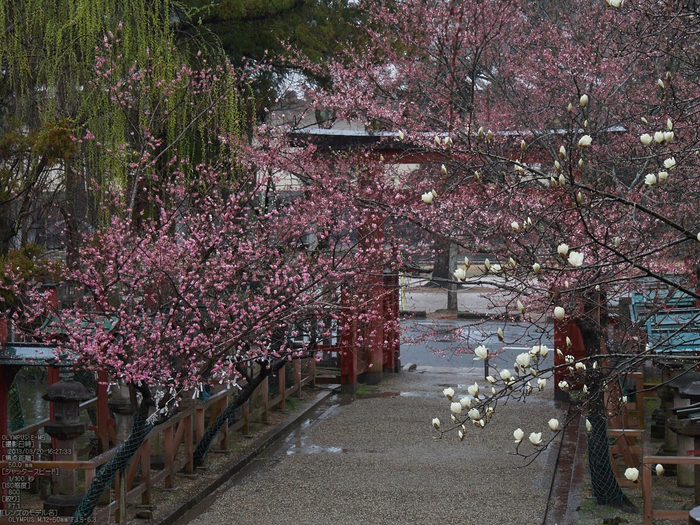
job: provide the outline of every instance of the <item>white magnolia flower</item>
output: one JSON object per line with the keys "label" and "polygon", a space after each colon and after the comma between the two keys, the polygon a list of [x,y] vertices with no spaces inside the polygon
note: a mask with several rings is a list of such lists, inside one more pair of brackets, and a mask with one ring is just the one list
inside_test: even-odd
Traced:
{"label": "white magnolia flower", "polygon": [[495,274],[501,273],[502,269],[501,265],[497,264],[495,264],[491,266],[490,271]]}
{"label": "white magnolia flower", "polygon": [[469,397],[465,396],[459,399],[461,400],[459,401],[462,406],[462,408],[471,408],[471,400]]}
{"label": "white magnolia flower", "polygon": [[490,420],[493,416],[494,412],[494,408],[490,406],[486,409],[486,415]]}
{"label": "white magnolia flower", "polygon": [[435,429],[438,430],[439,430],[440,426],[440,422],[439,418],[433,418],[432,420],[432,424]]}
{"label": "white magnolia flower", "polygon": [[471,408],[473,409],[469,410],[468,415],[471,419],[475,421],[480,419],[481,415],[478,409],[474,408]]}
{"label": "white magnolia flower", "polygon": [[574,356],[570,355],[566,355],[565,358],[565,362],[569,364],[571,364],[575,361]]}
{"label": "white magnolia flower", "polygon": [[518,299],[516,304],[518,311],[522,314],[526,313],[525,312],[525,308],[521,301],[519,300]]}
{"label": "white magnolia flower", "polygon": [[661,184],[665,183],[668,177],[668,172],[666,171],[661,171],[657,173],[658,182]]}
{"label": "white magnolia flower", "polygon": [[653,137],[647,133],[645,133],[640,136],[640,141],[641,141],[643,145],[648,146],[652,143],[653,139]]}
{"label": "white magnolia flower", "polygon": [[672,118],[667,118],[667,128],[669,131],[673,131],[673,123],[671,119]]}
{"label": "white magnolia flower", "polygon": [[503,330],[499,327],[497,331],[497,335],[499,340],[502,341],[504,340],[504,335]]}
{"label": "white magnolia flower", "polygon": [[538,379],[537,382],[539,390],[544,390],[544,389],[546,386],[546,379],[540,378],[542,379]]}
{"label": "white magnolia flower", "polygon": [[580,205],[583,201],[583,196],[581,192],[577,190],[576,194],[575,199],[576,197],[576,203]]}
{"label": "white magnolia flower", "polygon": [[624,0],[606,0],[607,5],[614,8],[619,9],[622,5]]}
{"label": "white magnolia flower", "polygon": [[433,203],[434,196],[432,192],[425,192],[427,193],[423,193],[421,198],[424,203],[429,205]]}
{"label": "white magnolia flower", "polygon": [[485,258],[484,262],[484,266],[487,273],[490,270],[491,266],[491,264],[488,258]]}
{"label": "white magnolia flower", "polygon": [[554,316],[557,320],[562,321],[563,321],[565,315],[565,311],[563,307],[558,306],[554,308]]}
{"label": "white magnolia flower", "polygon": [[586,369],[586,365],[582,362],[577,362],[575,365],[575,369],[579,371],[582,371]]}
{"label": "white magnolia flower", "polygon": [[496,383],[496,379],[493,376],[489,375],[486,378],[487,382],[491,384],[495,384]]}
{"label": "white magnolia flower", "polygon": [[541,267],[539,263],[535,262],[532,267],[534,272],[535,273],[539,273],[541,269]]}
{"label": "white magnolia flower", "polygon": [[529,353],[525,352],[520,354],[516,357],[516,362],[521,368],[525,368],[529,366],[531,358]]}
{"label": "white magnolia flower", "polygon": [[484,359],[484,360],[488,358],[488,352],[487,348],[483,345],[481,345],[474,349],[475,356],[474,360]]}
{"label": "white magnolia flower", "polygon": [[530,354],[534,356],[538,355],[544,358],[548,355],[549,351],[549,348],[545,345],[535,345],[530,352]]}
{"label": "white magnolia flower", "polygon": [[591,145],[592,141],[592,140],[591,136],[587,135],[583,135],[580,139],[578,143],[579,148],[585,148]]}
{"label": "white magnolia flower", "polygon": [[439,136],[437,134],[434,138],[434,140],[436,147],[439,147],[441,144],[441,140]]}
{"label": "white magnolia flower", "polygon": [[405,136],[403,132],[404,131],[399,131],[398,134],[399,139],[402,141],[404,140]]}
{"label": "white magnolia flower", "polygon": [[566,180],[563,174],[560,174],[558,178],[559,185],[563,188],[566,184]]}
{"label": "white magnolia flower", "polygon": [[441,166],[441,172],[443,175],[447,175],[447,169],[445,165],[443,163]]}
{"label": "white magnolia flower", "polygon": [[461,442],[464,439],[465,433],[461,430],[458,431],[458,436]]}
{"label": "white magnolia flower", "polygon": [[584,254],[580,252],[572,251],[569,254],[568,261],[571,265],[575,267],[579,267],[583,264],[584,258]]}
{"label": "white magnolia flower", "polygon": [[454,277],[459,281],[464,281],[466,278],[467,274],[466,270],[461,268],[457,268],[454,272]]}
{"label": "white magnolia flower", "polygon": [[555,169],[557,172],[560,171],[561,167],[561,165],[559,161],[558,160],[554,162],[554,165]]}
{"label": "white magnolia flower", "polygon": [[657,464],[655,468],[655,471],[658,476],[663,476],[665,470],[662,464]]}
{"label": "white magnolia flower", "polygon": [[658,79],[657,81],[657,85],[662,89],[664,89],[665,85],[662,79]]}
{"label": "white magnolia flower", "polygon": [[454,389],[450,387],[443,389],[443,393],[445,396],[446,397],[451,400],[455,393]]}
{"label": "white magnolia flower", "polygon": [[539,446],[542,442],[542,434],[541,432],[535,433],[537,432],[532,432],[529,437],[529,440],[533,446]]}
{"label": "white magnolia flower", "polygon": [[648,125],[648,121],[645,117],[641,117],[641,121],[646,125]]}
{"label": "white magnolia flower", "polygon": [[558,384],[559,389],[564,391],[567,392],[569,391],[569,385],[567,381],[563,380],[564,381],[560,381]]}
{"label": "white magnolia flower", "polygon": [[519,443],[523,440],[524,436],[524,433],[521,428],[517,428],[513,433],[513,436],[515,440],[515,443]]}
{"label": "white magnolia flower", "polygon": [[518,222],[517,221],[513,221],[511,224],[511,229],[512,227],[513,231],[518,232],[520,231],[520,226]]}
{"label": "white magnolia flower", "polygon": [[502,369],[499,374],[502,380],[506,381],[507,382],[511,380],[512,378],[511,372],[507,369]]}
{"label": "white magnolia flower", "polygon": [[672,142],[674,140],[674,136],[675,136],[673,131],[667,131],[665,132],[664,133],[664,140],[668,143]]}
{"label": "white magnolia flower", "polygon": [[645,176],[645,184],[649,186],[651,186],[656,185],[657,181],[656,175],[652,173],[650,173]]}
{"label": "white magnolia flower", "polygon": [[639,476],[639,470],[636,468],[631,467],[626,469],[624,474],[627,479],[631,481],[636,482]]}
{"label": "white magnolia flower", "polygon": [[590,432],[592,431],[592,425],[588,419],[586,419],[585,423],[587,431]]}
{"label": "white magnolia flower", "polygon": [[482,428],[484,428],[486,423],[484,419],[479,419],[481,420],[475,420],[474,422],[475,426]]}
{"label": "white magnolia flower", "polygon": [[566,256],[569,250],[569,248],[567,244],[563,243],[559,245],[558,244],[557,250],[558,254],[563,255],[561,256]]}
{"label": "white magnolia flower", "polygon": [[573,106],[570,102],[567,107],[567,112],[571,113],[573,109]]}
{"label": "white magnolia flower", "polygon": [[548,424],[550,429],[555,432],[559,429],[560,425],[559,421],[557,419],[553,418],[549,420]]}
{"label": "white magnolia flower", "polygon": [[617,236],[613,239],[613,243],[615,247],[619,247],[621,243],[621,238],[618,236]]}
{"label": "white magnolia flower", "polygon": [[662,143],[664,140],[664,135],[662,131],[658,131],[654,133],[654,141],[658,143]]}
{"label": "white magnolia flower", "polygon": [[516,268],[517,264],[515,260],[511,257],[509,257],[509,259],[508,263],[511,268]]}
{"label": "white magnolia flower", "polygon": [[674,157],[672,157],[664,160],[664,167],[667,169],[671,169],[676,166],[676,161]]}
{"label": "white magnolia flower", "polygon": [[450,409],[453,414],[460,414],[462,410],[462,406],[460,402],[452,402],[450,406]]}
{"label": "white magnolia flower", "polygon": [[445,140],[445,146],[449,148],[451,148],[453,144],[453,140],[448,135]]}
{"label": "white magnolia flower", "polygon": [[478,398],[479,392],[479,388],[478,383],[475,382],[474,384],[469,386],[468,389],[468,393],[474,397],[474,398]]}
{"label": "white magnolia flower", "polygon": [[584,108],[587,106],[589,100],[587,94],[583,94],[580,98],[580,105],[583,109]]}
{"label": "white magnolia flower", "polygon": [[559,150],[559,156],[562,160],[566,158],[566,148],[562,145]]}

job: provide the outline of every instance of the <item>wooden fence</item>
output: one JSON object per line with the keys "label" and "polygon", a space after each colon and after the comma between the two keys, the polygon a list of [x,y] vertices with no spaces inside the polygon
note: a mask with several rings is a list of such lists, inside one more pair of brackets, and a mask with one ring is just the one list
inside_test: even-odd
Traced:
{"label": "wooden fence", "polygon": [[[162,481],[165,488],[173,488],[176,473],[183,470],[190,475],[194,473],[193,452],[206,431],[207,412],[210,423],[227,407],[230,397],[239,391],[234,388],[221,391],[184,409],[164,423],[153,428],[130,463],[124,479],[115,479],[109,502],[96,510],[93,517],[101,521],[108,520],[110,514],[116,513],[115,518],[119,523],[119,511],[140,496],[140,505],[151,505],[151,489]],[[279,371],[277,376],[278,394],[270,399],[269,378],[266,378],[251,397],[251,402],[244,404],[241,409],[241,417],[229,426],[222,429],[211,444],[211,449],[227,450],[230,434],[238,430],[249,434],[251,421],[259,419],[266,422],[269,410],[276,408],[285,409],[286,399],[291,396],[300,396],[302,387],[315,382],[315,362],[313,358],[303,360],[294,360]],[[82,471],[85,487],[89,486],[98,469],[113,457],[117,449],[116,447],[88,460],[67,461],[32,461],[30,469],[70,469]],[[33,436],[37,443],[40,431],[51,419],[46,419],[11,433],[15,436]],[[157,444],[164,460],[164,469],[156,471],[151,469],[151,459],[152,443]],[[294,376],[293,385],[287,386],[286,377],[289,366]],[[83,409],[96,405],[97,397],[79,405]],[[14,463],[5,461],[0,463],[0,469],[9,469]],[[89,446],[78,451],[78,458],[89,452]],[[302,361],[307,365],[306,373],[302,373]],[[250,406],[260,404],[255,409]],[[140,469],[140,479],[136,476]]]}

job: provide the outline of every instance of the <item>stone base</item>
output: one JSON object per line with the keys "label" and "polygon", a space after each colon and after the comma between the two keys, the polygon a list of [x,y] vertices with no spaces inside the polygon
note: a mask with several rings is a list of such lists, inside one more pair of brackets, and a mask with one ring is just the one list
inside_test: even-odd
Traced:
{"label": "stone base", "polygon": [[365,380],[366,384],[371,385],[376,385],[382,382],[382,376],[383,375],[381,371],[376,372],[372,371],[368,371],[365,375]]}
{"label": "stone base", "polygon": [[55,510],[57,516],[65,516],[69,517],[73,515],[80,504],[85,494],[75,495],[68,495],[52,494],[43,504],[44,511]]}

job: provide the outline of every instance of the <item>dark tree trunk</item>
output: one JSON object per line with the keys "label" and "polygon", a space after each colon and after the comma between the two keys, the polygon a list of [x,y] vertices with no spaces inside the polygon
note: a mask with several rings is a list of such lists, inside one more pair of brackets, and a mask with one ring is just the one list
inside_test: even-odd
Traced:
{"label": "dark tree trunk", "polygon": [[[589,365],[586,380],[590,393],[588,415],[591,427],[587,440],[589,467],[592,487],[596,501],[600,504],[610,505],[628,510],[635,510],[634,506],[623,492],[614,473],[611,462],[603,391],[605,379],[603,368],[599,366],[594,369]],[[601,324],[605,323],[606,316],[601,314],[597,305],[595,309],[584,313],[584,317],[576,322],[582,336],[586,357],[590,358],[601,354],[601,338],[603,334]]]}
{"label": "dark tree trunk", "polygon": [[90,518],[98,503],[102,494],[111,484],[114,480],[117,472],[125,471],[131,460],[143,443],[145,438],[153,427],[141,414],[136,413],[131,431],[126,441],[122,443],[116,453],[99,471],[93,479],[84,497],[74,514],[70,522],[71,525],[86,524],[90,522]]}
{"label": "dark tree trunk", "polygon": [[148,388],[144,386],[139,389],[143,396],[140,406],[135,414],[131,431],[127,439],[121,444],[113,457],[97,472],[80,504],[71,519],[70,525],[80,525],[90,523],[90,519],[103,493],[113,482],[118,472],[125,472],[131,460],[140,448],[148,434],[154,425],[148,421],[146,416],[149,409],[153,404]]}

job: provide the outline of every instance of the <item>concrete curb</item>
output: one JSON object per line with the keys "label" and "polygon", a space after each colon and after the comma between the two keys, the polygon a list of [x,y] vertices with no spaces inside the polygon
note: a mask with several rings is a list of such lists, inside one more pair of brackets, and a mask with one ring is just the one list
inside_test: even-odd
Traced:
{"label": "concrete curb", "polygon": [[[580,415],[575,415],[564,431],[558,445],[559,449],[552,465],[554,474],[552,479],[546,512],[543,521],[543,525],[575,525],[578,521],[577,513],[581,502],[583,477],[585,473],[584,461],[585,439],[585,432],[582,431]],[[571,418],[573,413],[569,405],[566,410],[566,419]]]}
{"label": "concrete curb", "polygon": [[223,484],[253,461],[258,456],[282,437],[286,435],[314,410],[336,392],[337,388],[332,389],[325,389],[318,393],[316,397],[304,410],[278,425],[271,433],[262,436],[256,440],[251,451],[244,458],[237,459],[226,465],[224,471],[215,479],[202,488],[193,496],[183,503],[173,511],[156,522],[152,522],[152,525],[171,525],[183,517],[191,510],[213,493]]}

